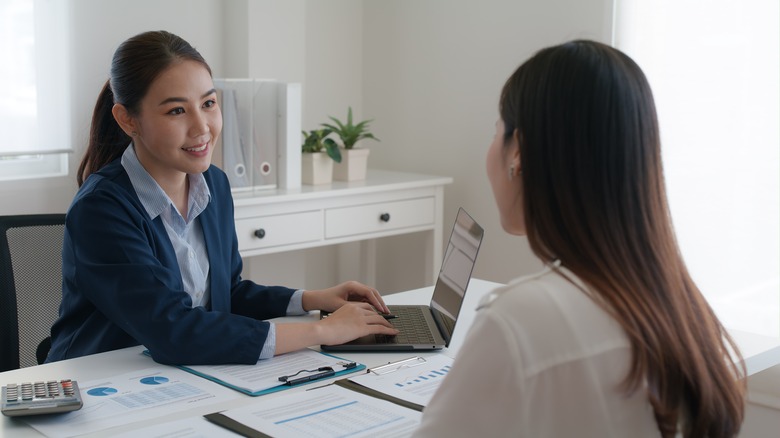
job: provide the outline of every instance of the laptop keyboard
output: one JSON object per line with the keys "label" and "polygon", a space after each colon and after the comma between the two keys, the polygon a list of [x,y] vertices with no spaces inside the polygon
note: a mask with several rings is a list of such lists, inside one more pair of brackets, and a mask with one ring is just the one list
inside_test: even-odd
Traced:
{"label": "laptop keyboard", "polygon": [[433,344],[435,340],[433,336],[430,332],[423,313],[423,309],[418,307],[401,307],[392,309],[392,313],[398,317],[389,321],[401,332],[396,336],[384,335],[375,335],[377,343],[392,344]]}

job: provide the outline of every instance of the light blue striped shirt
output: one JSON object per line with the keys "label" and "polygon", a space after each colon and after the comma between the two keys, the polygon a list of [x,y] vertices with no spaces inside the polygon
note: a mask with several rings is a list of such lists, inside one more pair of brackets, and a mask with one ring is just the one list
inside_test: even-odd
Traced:
{"label": "light blue striped shirt", "polygon": [[[181,215],[171,200],[154,179],[142,166],[131,143],[122,155],[121,164],[127,173],[135,191],[151,219],[160,215],[176,255],[185,291],[190,295],[193,307],[206,306],[210,300],[209,263],[207,250],[200,221],[196,220],[210,202],[211,194],[202,174],[189,174],[188,212],[186,221]],[[266,341],[260,355],[260,360],[273,357],[275,350],[275,325],[271,323]],[[292,296],[287,309],[288,315],[305,313],[302,306],[302,290],[298,290]]]}
{"label": "light blue striped shirt", "polygon": [[208,255],[200,222],[196,220],[210,202],[211,194],[202,174],[188,175],[190,186],[188,201],[187,220],[183,218],[168,196],[141,164],[131,144],[124,152],[121,162],[142,204],[151,219],[160,216],[175,252],[185,291],[190,295],[193,307],[205,307],[209,302],[210,296]]}

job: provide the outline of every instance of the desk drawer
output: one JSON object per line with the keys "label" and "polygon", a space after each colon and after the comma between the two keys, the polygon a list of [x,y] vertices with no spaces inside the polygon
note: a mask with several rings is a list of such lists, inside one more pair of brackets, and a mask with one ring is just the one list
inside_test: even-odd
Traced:
{"label": "desk drawer", "polygon": [[250,250],[322,240],[322,211],[312,211],[299,213],[249,218],[236,220],[236,228],[239,250]]}
{"label": "desk drawer", "polygon": [[351,207],[327,209],[325,213],[325,238],[334,238],[352,235],[372,233],[411,227],[429,225],[434,224],[435,210],[434,197],[401,201],[381,203]]}

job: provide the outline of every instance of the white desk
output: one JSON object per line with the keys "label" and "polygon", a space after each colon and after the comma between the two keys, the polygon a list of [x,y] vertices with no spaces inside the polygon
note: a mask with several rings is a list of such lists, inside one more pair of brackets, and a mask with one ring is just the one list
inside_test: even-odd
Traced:
{"label": "white desk", "polygon": [[365,180],[317,185],[305,185],[295,189],[274,189],[234,194],[236,228],[240,254],[245,257],[351,242],[361,241],[361,281],[367,284],[375,284],[375,238],[426,231],[424,267],[429,276],[425,284],[434,284],[441,261],[443,244],[443,190],[445,185],[452,183],[452,178],[370,169]]}
{"label": "white desk", "polygon": [[[139,346],[70,360],[0,373],[0,385],[17,382],[69,378],[81,381],[88,381],[120,375],[131,371],[149,368],[155,364],[150,359],[140,353],[144,348]],[[780,363],[780,339],[740,332],[732,332],[738,343],[746,362],[748,374],[753,374]],[[470,284],[469,288],[450,347],[444,353],[453,357],[462,343],[464,336],[473,321],[476,305],[481,297],[497,286],[497,283],[473,279]],[[414,355],[409,353],[338,353],[337,355],[373,367]],[[219,405],[172,415],[164,419],[158,419],[145,423],[145,425],[196,416],[241,406],[253,397],[241,395],[238,399]],[[428,304],[432,292],[432,286],[383,297],[390,304]],[[37,437],[41,436],[36,430],[27,427],[25,423],[2,416],[2,427],[0,431],[0,437]],[[289,390],[261,397],[275,397],[295,391],[307,390],[307,384]],[[110,430],[113,434],[128,431],[141,426],[131,424]],[[283,318],[288,322],[316,319],[316,313],[307,316]],[[111,436],[106,432],[90,436]],[[434,353],[424,352],[418,355],[427,356]]]}

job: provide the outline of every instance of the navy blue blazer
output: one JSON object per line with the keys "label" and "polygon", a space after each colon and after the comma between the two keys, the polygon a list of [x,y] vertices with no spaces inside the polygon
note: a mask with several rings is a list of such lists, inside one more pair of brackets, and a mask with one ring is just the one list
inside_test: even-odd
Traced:
{"label": "navy blue blazer", "polygon": [[156,362],[172,364],[256,363],[269,331],[269,323],[262,320],[284,315],[294,290],[278,286],[262,286],[241,278],[242,262],[239,254],[234,219],[234,207],[227,176],[213,165],[203,174],[212,196],[211,202],[200,215],[210,266],[210,302],[207,308],[191,308],[191,297],[184,291],[178,262],[161,218],[150,219],[134,190],[127,174],[118,158],[87,179],[76,195],[67,213],[63,251],[63,298],[58,319],[52,327],[52,344],[47,362],[82,356],[141,344],[146,347]]}

